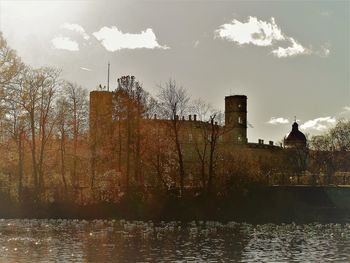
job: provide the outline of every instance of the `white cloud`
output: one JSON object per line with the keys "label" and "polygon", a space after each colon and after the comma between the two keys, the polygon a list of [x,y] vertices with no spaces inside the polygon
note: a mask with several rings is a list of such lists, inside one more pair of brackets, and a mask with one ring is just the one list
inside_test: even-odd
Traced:
{"label": "white cloud", "polygon": [[289,38],[289,40],[291,43],[293,45],[286,48],[279,47],[276,49],[272,50],[272,54],[279,58],[283,58],[293,56],[304,54],[310,54],[311,52],[300,44],[293,38]]}
{"label": "white cloud", "polygon": [[324,17],[328,17],[332,16],[332,12],[330,11],[324,11],[320,12],[320,15]]}
{"label": "white cloud", "polygon": [[330,49],[328,47],[322,46],[320,51],[316,52],[315,53],[319,56],[324,58],[329,56],[330,53]]}
{"label": "white cloud", "polygon": [[196,40],[193,45],[194,48],[197,48],[200,42],[199,40]]}
{"label": "white cloud", "polygon": [[307,121],[299,127],[302,129],[305,130],[312,130],[323,131],[330,127],[332,125],[336,123],[336,119],[333,117],[327,116],[329,117],[322,117]]}
{"label": "white cloud", "polygon": [[275,22],[275,18],[271,17],[271,22],[266,22],[250,16],[247,22],[241,22],[235,19],[231,23],[222,25],[215,31],[220,37],[229,41],[235,42],[240,45],[247,44],[251,44],[259,46],[271,46],[274,42],[284,40],[285,38],[280,29]]}
{"label": "white cloud", "polygon": [[61,36],[57,36],[51,40],[53,45],[55,49],[59,49],[71,51],[79,51],[79,45],[76,41],[69,39],[71,38]]}
{"label": "white cloud", "polygon": [[152,29],[150,28],[135,34],[128,33],[124,33],[115,27],[103,27],[97,32],[92,33],[98,41],[99,40],[105,48],[106,50],[114,52],[123,49],[129,49],[146,48],[151,49],[158,48],[163,49],[167,49],[170,47],[159,45],[157,41],[156,37]]}
{"label": "white cloud", "polygon": [[74,31],[81,35],[85,40],[88,40],[90,37],[85,31],[83,27],[78,24],[75,24],[65,23],[61,25],[61,29],[62,28],[69,30]]}
{"label": "white cloud", "polygon": [[341,109],[343,110],[338,114],[343,115],[349,115],[350,113],[350,106],[345,106]]}
{"label": "white cloud", "polygon": [[[246,22],[241,22],[235,19],[230,23],[221,25],[215,32],[215,36],[235,43],[239,45],[245,45],[250,44],[262,47],[266,47],[270,46],[274,48],[271,52],[276,58],[283,58],[300,55],[309,55],[313,54],[322,57],[327,57],[331,51],[327,48],[322,46],[320,51],[315,51],[310,48],[306,48],[295,39],[295,38],[288,36],[282,32],[281,28],[277,25],[273,17],[268,21],[259,20],[258,18],[250,16]],[[286,47],[282,47],[285,42],[290,43],[290,46]]]}
{"label": "white cloud", "polygon": [[277,117],[271,117],[271,119],[266,123],[274,125],[281,124],[285,124],[289,123],[289,120],[285,118],[281,117],[275,118]]}
{"label": "white cloud", "polygon": [[93,71],[91,69],[84,67],[80,67],[80,69],[87,71]]}

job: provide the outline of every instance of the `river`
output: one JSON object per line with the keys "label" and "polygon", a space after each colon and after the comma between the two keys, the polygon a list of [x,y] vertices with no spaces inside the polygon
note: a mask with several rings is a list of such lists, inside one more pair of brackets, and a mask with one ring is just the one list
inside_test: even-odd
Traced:
{"label": "river", "polygon": [[350,224],[267,224],[255,225],[231,222],[223,223],[210,221],[204,222],[200,221],[187,223],[175,222],[153,222],[114,220],[95,220],[91,221],[79,220],[4,220],[0,221],[0,262],[137,262],[306,262],[323,262],[327,261],[344,262],[350,262]]}

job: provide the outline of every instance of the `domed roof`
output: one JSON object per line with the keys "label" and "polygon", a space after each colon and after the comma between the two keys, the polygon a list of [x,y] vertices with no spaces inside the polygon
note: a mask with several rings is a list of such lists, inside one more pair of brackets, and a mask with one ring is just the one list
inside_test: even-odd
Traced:
{"label": "domed roof", "polygon": [[307,142],[305,135],[298,129],[298,125],[295,121],[292,126],[292,130],[289,134],[285,140],[285,142],[286,146],[299,145],[307,146],[306,145],[306,140]]}

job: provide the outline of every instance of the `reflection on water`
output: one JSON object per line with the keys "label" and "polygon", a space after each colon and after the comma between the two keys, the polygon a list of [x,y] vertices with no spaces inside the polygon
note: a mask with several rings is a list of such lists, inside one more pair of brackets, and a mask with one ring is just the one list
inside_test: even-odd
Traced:
{"label": "reflection on water", "polygon": [[271,224],[258,225],[242,224],[231,222],[223,224],[218,222],[193,222],[189,223],[173,222],[164,222],[156,223],[150,222],[115,220],[96,220],[92,221],[70,220],[0,220],[0,262],[129,262],[150,262],[171,261],[194,262],[202,261],[209,262],[292,262],[322,262],[327,261],[350,262],[350,224],[283,224],[279,225]]}

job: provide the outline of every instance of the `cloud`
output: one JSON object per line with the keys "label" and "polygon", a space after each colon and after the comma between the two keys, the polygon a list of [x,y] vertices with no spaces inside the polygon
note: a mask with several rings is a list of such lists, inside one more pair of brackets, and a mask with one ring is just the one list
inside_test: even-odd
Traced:
{"label": "cloud", "polygon": [[346,115],[350,114],[350,106],[345,106],[341,109],[343,110],[338,114],[342,115]]}
{"label": "cloud", "polygon": [[255,17],[250,16],[247,22],[241,22],[235,19],[231,23],[222,25],[215,31],[218,36],[223,39],[234,42],[240,45],[247,44],[251,44],[259,46],[271,46],[274,42],[284,40],[285,38],[280,29],[275,22],[275,18],[271,17],[271,22],[267,22],[259,20]]}
{"label": "cloud", "polygon": [[328,43],[327,45],[327,46],[322,46],[321,45],[321,50],[317,51],[314,52],[314,53],[323,58],[324,58],[328,57],[330,53],[330,49],[328,47],[326,47],[330,45]]}
{"label": "cloud", "polygon": [[320,15],[324,17],[328,17],[332,16],[332,12],[330,11],[324,11],[320,12]]}
{"label": "cloud", "polygon": [[307,121],[299,127],[302,129],[305,130],[313,130],[322,131],[326,130],[330,126],[336,123],[336,119],[333,117],[327,116],[329,117],[322,117]]}
{"label": "cloud", "polygon": [[283,58],[293,56],[304,54],[310,54],[311,52],[300,44],[293,38],[289,38],[290,41],[292,45],[286,48],[279,47],[276,49],[272,50],[272,54],[279,58]]}
{"label": "cloud", "polygon": [[[215,36],[228,41],[233,42],[239,45],[247,45],[249,44],[262,47],[273,47],[271,52],[275,57],[280,58],[292,57],[299,55],[309,55],[313,54],[322,57],[327,57],[331,51],[329,49],[321,46],[321,50],[317,51],[311,50],[311,48],[306,48],[295,39],[295,38],[288,36],[282,32],[281,28],[277,25],[275,20],[272,16],[269,21],[260,20],[255,17],[249,16],[247,22],[241,22],[235,19],[230,23],[221,25],[215,32]],[[291,44],[287,47],[282,47],[286,42]]]}
{"label": "cloud", "polygon": [[99,40],[105,48],[107,50],[112,52],[117,51],[123,49],[133,49],[142,48],[153,49],[157,48],[162,49],[166,49],[170,48],[166,46],[161,46],[157,41],[156,37],[152,29],[150,28],[135,34],[129,33],[124,33],[117,28],[113,26],[114,27],[105,27],[101,28],[98,32],[94,32],[93,34],[97,40]]}
{"label": "cloud", "polygon": [[53,45],[55,49],[58,49],[72,51],[79,51],[79,45],[76,41],[69,39],[71,38],[61,36],[57,36],[51,40]]}
{"label": "cloud", "polygon": [[85,31],[83,27],[78,24],[75,24],[65,23],[61,25],[61,29],[62,28],[69,30],[74,31],[81,35],[85,40],[88,40],[90,37]]}
{"label": "cloud", "polygon": [[193,45],[194,48],[197,48],[200,42],[199,40],[196,40]]}
{"label": "cloud", "polygon": [[277,117],[271,117],[271,119],[266,123],[274,125],[281,124],[285,124],[289,123],[289,120],[285,118],[281,117],[275,118]]}
{"label": "cloud", "polygon": [[80,69],[87,71],[93,71],[91,69],[83,67],[80,67]]}

